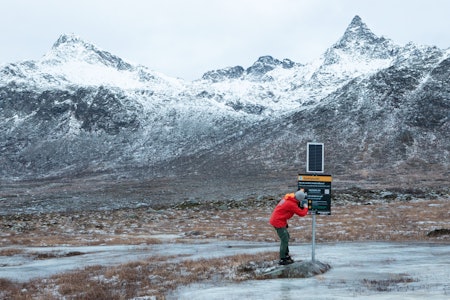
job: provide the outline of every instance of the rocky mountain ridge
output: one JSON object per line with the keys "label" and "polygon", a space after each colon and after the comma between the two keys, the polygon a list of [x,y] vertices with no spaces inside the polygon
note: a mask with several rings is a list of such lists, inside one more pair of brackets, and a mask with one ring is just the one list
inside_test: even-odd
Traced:
{"label": "rocky mountain ridge", "polygon": [[400,184],[416,184],[422,176],[443,185],[448,182],[450,143],[449,113],[450,103],[449,51],[430,46],[419,46],[412,43],[400,47],[385,37],[376,37],[357,15],[340,39],[315,61],[305,64],[263,55],[249,68],[238,66],[206,72],[201,79],[191,82],[169,77],[142,66],[134,65],[73,35],[62,35],[41,60],[12,63],[0,67],[0,120],[1,178],[6,181],[57,177],[74,178],[105,174],[114,178],[178,178],[184,187],[180,194],[205,189],[226,197],[229,190],[251,193],[268,189],[278,190],[288,182],[295,182],[295,175],[304,171],[307,141],[325,142],[326,152],[326,171],[343,181],[363,180],[392,183],[392,177]]}

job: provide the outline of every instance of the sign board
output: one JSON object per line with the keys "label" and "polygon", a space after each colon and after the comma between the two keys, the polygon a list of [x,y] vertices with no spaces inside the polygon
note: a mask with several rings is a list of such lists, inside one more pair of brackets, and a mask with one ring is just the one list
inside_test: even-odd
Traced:
{"label": "sign board", "polygon": [[307,193],[308,207],[310,214],[316,214],[331,215],[331,189],[332,175],[322,175],[302,174],[298,174],[298,190],[303,189]]}
{"label": "sign board", "polygon": [[323,173],[324,171],[324,144],[322,143],[307,143],[307,153],[306,172],[309,173],[309,172],[316,173]]}

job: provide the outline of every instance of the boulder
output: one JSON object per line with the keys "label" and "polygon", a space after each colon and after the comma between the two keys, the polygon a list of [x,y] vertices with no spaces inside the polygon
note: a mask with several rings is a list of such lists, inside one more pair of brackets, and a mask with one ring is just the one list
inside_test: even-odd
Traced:
{"label": "boulder", "polygon": [[291,264],[283,266],[275,266],[264,270],[258,275],[258,279],[264,279],[287,278],[306,278],[325,273],[327,271],[332,267],[328,264],[317,261],[302,261],[300,262],[295,262]]}

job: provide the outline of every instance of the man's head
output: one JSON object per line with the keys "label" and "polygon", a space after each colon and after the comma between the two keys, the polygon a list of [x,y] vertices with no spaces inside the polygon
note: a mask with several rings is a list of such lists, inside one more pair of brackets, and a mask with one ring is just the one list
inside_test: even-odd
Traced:
{"label": "man's head", "polygon": [[296,192],[295,195],[296,200],[300,202],[305,199],[306,195],[302,190],[300,190]]}

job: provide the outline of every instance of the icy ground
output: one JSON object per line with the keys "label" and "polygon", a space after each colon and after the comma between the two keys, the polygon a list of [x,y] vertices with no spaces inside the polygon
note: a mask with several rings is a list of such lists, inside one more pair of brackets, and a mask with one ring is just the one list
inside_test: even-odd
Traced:
{"label": "icy ground", "polygon": [[[229,283],[209,285],[198,284],[180,289],[171,295],[169,299],[287,299],[345,299],[349,298],[366,299],[450,299],[450,245],[438,244],[386,243],[341,243],[320,245],[316,252],[316,260],[329,263],[332,267],[330,271],[322,275],[306,279],[285,279],[248,281],[240,283]],[[296,253],[298,258],[310,258],[310,246],[303,245],[291,247],[291,252]]]}
{"label": "icy ground", "polygon": [[[182,287],[169,295],[169,299],[300,299],[345,299],[349,298],[368,299],[450,299],[450,245],[446,243],[428,243],[356,242],[354,243],[326,243],[318,244],[316,250],[316,259],[331,265],[332,269],[325,274],[307,279],[285,279],[250,281],[238,283],[228,282],[211,282]],[[139,260],[156,255],[172,256],[174,260],[209,258],[246,253],[256,254],[260,252],[271,251],[278,248],[278,243],[234,241],[216,241],[212,240],[189,244],[174,243],[170,242],[171,236],[167,236],[168,242],[153,245],[123,246],[47,247],[24,247],[20,254],[12,256],[0,256],[0,277],[21,281],[26,281],[33,278],[42,277],[90,265],[110,265]],[[311,244],[295,244],[290,247],[295,260],[311,260]],[[46,254],[48,259],[33,259],[39,252],[44,258]],[[8,248],[1,246],[0,251]]]}

